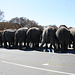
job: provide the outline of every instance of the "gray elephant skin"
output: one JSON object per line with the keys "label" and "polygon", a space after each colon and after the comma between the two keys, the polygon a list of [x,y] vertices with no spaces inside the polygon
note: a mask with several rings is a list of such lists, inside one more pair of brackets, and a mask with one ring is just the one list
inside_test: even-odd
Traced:
{"label": "gray elephant skin", "polygon": [[[24,27],[20,28],[16,31],[15,36],[15,48],[23,49],[22,48],[22,43],[24,43],[25,48],[26,46],[26,37],[27,39],[26,33],[28,29],[27,27]],[[19,42],[19,46],[18,44]]]}
{"label": "gray elephant skin", "polygon": [[[34,48],[38,47],[37,48],[39,47],[39,43],[41,38],[42,30],[36,27],[31,27],[33,28],[29,28],[27,32],[27,48]],[[30,46],[30,44],[31,44],[31,45]],[[32,44],[32,47],[31,46]]]}
{"label": "gray elephant skin", "polygon": [[57,29],[56,27],[48,26],[48,27],[44,29],[42,35],[42,39],[41,43],[40,48],[43,48],[43,46],[46,42],[46,50],[48,48],[48,44],[50,44],[50,49],[52,49],[52,44],[54,47],[55,48],[56,48],[55,43],[56,38],[55,33]]}
{"label": "gray elephant skin", "polygon": [[0,31],[0,46],[2,47],[3,40],[2,35],[3,31]]}
{"label": "gray elephant skin", "polygon": [[71,44],[73,41],[73,47],[75,50],[75,28],[71,28],[69,29],[70,31],[71,36],[70,38]]}
{"label": "gray elephant skin", "polygon": [[68,49],[68,45],[70,40],[70,32],[66,27],[62,27],[62,26],[56,31],[56,35],[58,43],[58,50],[59,48],[62,52],[63,51]]}
{"label": "gray elephant skin", "polygon": [[11,46],[11,44],[14,48],[14,37],[16,30],[14,29],[6,29],[5,31],[4,29],[2,36],[3,34],[3,38],[4,46],[6,49],[8,45],[7,44],[8,41],[9,45],[9,49]]}

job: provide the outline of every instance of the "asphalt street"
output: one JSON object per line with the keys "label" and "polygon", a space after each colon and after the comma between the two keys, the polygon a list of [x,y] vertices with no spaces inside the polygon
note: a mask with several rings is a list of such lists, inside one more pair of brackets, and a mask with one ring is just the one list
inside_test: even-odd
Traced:
{"label": "asphalt street", "polygon": [[47,52],[42,52],[33,50],[31,51],[26,51],[15,49],[8,49],[0,48],[0,75],[75,75],[75,54],[71,53],[55,53],[49,52],[51,53]]}

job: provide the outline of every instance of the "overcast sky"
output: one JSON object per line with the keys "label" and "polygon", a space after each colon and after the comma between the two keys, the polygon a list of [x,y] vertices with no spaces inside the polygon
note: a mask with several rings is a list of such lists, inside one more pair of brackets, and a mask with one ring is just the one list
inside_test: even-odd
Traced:
{"label": "overcast sky", "polygon": [[69,26],[67,27],[73,26],[71,27],[75,27],[75,0],[0,0],[0,8],[3,12],[4,10],[5,15],[4,19],[7,20],[9,20],[16,17],[25,17],[31,20],[35,20],[38,24],[46,26],[44,25],[52,25],[54,24],[58,26],[63,24]]}

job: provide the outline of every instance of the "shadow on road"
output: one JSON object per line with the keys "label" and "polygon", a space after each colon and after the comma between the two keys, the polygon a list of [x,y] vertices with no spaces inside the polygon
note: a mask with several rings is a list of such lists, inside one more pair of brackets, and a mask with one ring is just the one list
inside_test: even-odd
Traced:
{"label": "shadow on road", "polygon": [[[31,49],[33,48],[28,49],[24,48],[20,49],[15,49],[11,47],[12,48],[6,48],[6,50],[15,50],[28,51],[35,51],[44,52],[43,49]],[[75,50],[73,49],[64,50],[64,52],[58,52],[61,50],[57,49],[53,51],[55,52],[54,53],[67,54],[65,53],[75,54]],[[50,52],[46,50],[45,52]],[[0,46],[0,48],[1,48],[1,47]],[[51,50],[51,52],[52,52],[52,51]]]}
{"label": "shadow on road", "polygon": [[62,53],[66,53],[75,54],[75,50],[73,49],[69,49],[65,52]]}

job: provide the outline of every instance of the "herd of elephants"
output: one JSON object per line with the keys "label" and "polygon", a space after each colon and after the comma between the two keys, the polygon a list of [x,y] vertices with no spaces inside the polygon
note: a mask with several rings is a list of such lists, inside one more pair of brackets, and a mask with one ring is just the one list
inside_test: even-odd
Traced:
{"label": "herd of elephants", "polygon": [[68,48],[72,48],[75,49],[75,28],[71,27],[68,28],[66,25],[60,25],[59,27],[52,25],[54,26],[49,26],[42,30],[40,28],[34,27],[29,28],[25,27],[24,27],[17,29],[7,29],[0,32],[0,45],[5,48],[9,48],[13,47],[15,50],[15,48],[20,49],[24,48],[29,49],[36,49],[43,50],[41,49],[46,48],[46,50],[48,49],[52,49],[63,52],[66,51],[67,51]]}

